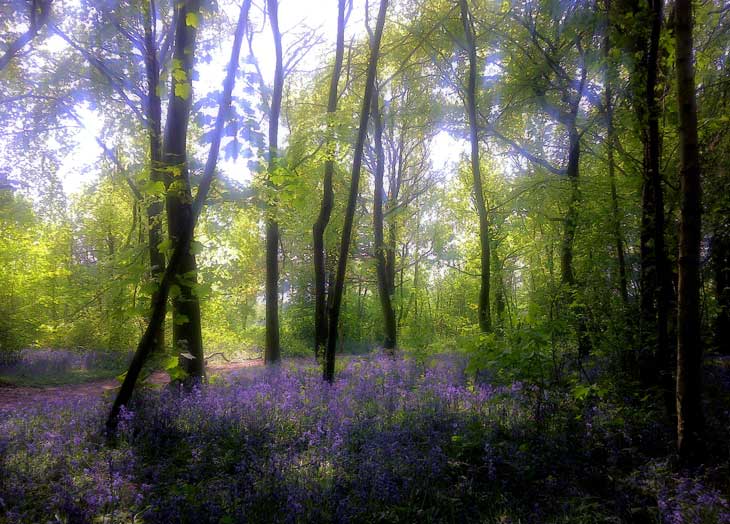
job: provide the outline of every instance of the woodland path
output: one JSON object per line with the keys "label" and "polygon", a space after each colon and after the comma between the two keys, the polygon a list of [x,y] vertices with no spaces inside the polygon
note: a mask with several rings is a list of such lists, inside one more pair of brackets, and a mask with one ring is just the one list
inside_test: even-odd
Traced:
{"label": "woodland path", "polygon": [[[76,384],[42,387],[22,387],[5,384],[0,384],[0,412],[17,410],[39,403],[43,403],[61,398],[67,399],[88,397],[92,396],[101,397],[105,395],[110,395],[119,388],[120,384],[118,380],[112,379],[99,380]],[[226,374],[243,368],[263,366],[263,359],[252,359],[243,361],[211,364],[207,366],[208,373],[215,374]],[[158,385],[164,385],[170,382],[169,375],[163,371],[156,371],[147,379],[147,383]]]}

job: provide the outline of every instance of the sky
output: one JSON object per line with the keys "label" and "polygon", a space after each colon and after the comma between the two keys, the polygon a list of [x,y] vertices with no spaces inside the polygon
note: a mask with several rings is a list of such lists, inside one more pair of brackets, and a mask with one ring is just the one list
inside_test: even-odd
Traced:
{"label": "sky", "polygon": [[[306,28],[315,29],[321,37],[322,43],[307,54],[300,64],[298,74],[307,74],[323,64],[322,57],[333,53],[337,22],[337,0],[280,0],[279,21],[283,39],[285,53],[289,43]],[[76,136],[76,145],[63,161],[58,174],[67,195],[77,192],[85,185],[94,181],[100,174],[98,159],[102,156],[102,151],[96,141],[101,131],[102,121],[94,111],[82,106],[78,111],[84,126]],[[209,63],[197,62],[196,67],[200,79],[194,83],[194,93],[204,93],[214,89],[219,89],[222,84],[232,41],[232,34],[226,38],[222,38]],[[262,29],[262,0],[254,0],[251,13],[252,22],[259,30],[253,41],[254,52],[265,80],[270,82],[274,73],[274,51],[271,31],[268,25]],[[440,132],[434,140],[431,155],[432,166],[438,171],[452,170],[465,148],[463,143],[453,138],[447,132]],[[364,22],[364,0],[354,0],[354,6],[347,25],[346,40],[353,36],[362,37],[366,34]],[[220,155],[219,167],[226,175],[243,182],[251,178],[245,160],[227,161]],[[64,50],[65,44],[58,36],[45,43],[52,49]],[[225,11],[234,22],[238,16],[238,6],[231,5]],[[245,57],[248,53],[245,42],[240,56]]]}

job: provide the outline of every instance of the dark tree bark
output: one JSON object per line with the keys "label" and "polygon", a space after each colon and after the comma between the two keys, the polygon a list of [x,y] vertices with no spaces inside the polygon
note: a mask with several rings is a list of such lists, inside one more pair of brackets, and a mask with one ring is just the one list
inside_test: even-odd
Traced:
{"label": "dark tree bark", "polygon": [[[146,115],[149,138],[150,174],[152,182],[164,182],[164,177],[159,169],[162,160],[161,103],[159,92],[160,81],[159,74],[160,68],[155,34],[156,16],[154,1],[149,1],[144,7],[144,31],[145,67],[147,79],[147,98]],[[147,208],[148,245],[151,279],[155,282],[160,282],[165,266],[165,257],[158,247],[163,240],[162,223],[163,202],[158,196],[154,195]],[[155,351],[161,353],[164,349],[165,339],[164,316],[158,331],[155,336]],[[152,296],[150,307],[154,308],[156,290]]]}
{"label": "dark tree bark", "polygon": [[660,108],[656,97],[659,47],[663,15],[663,0],[649,0],[650,31],[644,63],[646,82],[643,93],[644,101],[637,104],[640,123],[645,124],[644,145],[644,169],[642,189],[641,254],[641,276],[639,373],[642,383],[648,386],[661,384],[668,398],[672,396],[671,357],[668,333],[668,317],[670,309],[672,284],[665,244],[665,225],[663,179],[660,168],[661,154],[661,139],[659,127]]}
{"label": "dark tree bark", "polygon": [[313,254],[315,285],[315,357],[319,358],[320,353],[324,353],[327,341],[327,303],[326,280],[326,258],[324,240],[324,233],[329,222],[334,202],[333,182],[335,145],[334,138],[334,116],[337,110],[338,92],[338,86],[341,73],[344,54],[345,6],[347,0],[338,0],[338,20],[335,55],[335,60],[329,90],[327,112],[326,158],[324,167],[323,194],[319,213],[313,228]]}
{"label": "dark tree bark", "polygon": [[[165,172],[168,185],[166,203],[168,222],[168,234],[174,245],[181,242],[192,222],[192,193],[187,161],[187,131],[192,101],[192,80],[195,44],[197,33],[196,24],[189,23],[189,15],[198,16],[200,0],[187,0],[177,6],[172,82],[163,145],[162,168]],[[204,376],[204,363],[200,307],[196,293],[197,269],[195,257],[189,247],[181,257],[175,284],[178,291],[172,298],[173,308],[173,349],[190,356],[181,358],[181,364],[192,377]]]}
{"label": "dark tree bark", "polygon": [[117,425],[119,412],[122,406],[126,406],[131,398],[137,380],[144,364],[155,347],[155,338],[165,317],[167,301],[171,287],[176,281],[184,260],[188,253],[194,234],[194,229],[214,177],[223,129],[229,112],[242,43],[250,6],[252,0],[245,0],[241,8],[224,84],[213,136],[203,176],[194,201],[191,206],[191,213],[182,218],[188,220],[184,225],[183,234],[175,245],[168,264],[163,273],[157,293],[155,297],[149,323],[138,345],[124,380],[111,409],[106,425],[109,432],[113,432]]}
{"label": "dark tree bark", "polygon": [[485,202],[480,167],[476,93],[477,71],[477,64],[476,47],[473,24],[466,0],[459,0],[460,13],[466,41],[469,68],[466,92],[467,111],[471,149],[471,163],[473,183],[473,194],[479,220],[480,254],[481,267],[480,288],[478,307],[478,320],[481,332],[491,332],[490,293],[490,256],[489,219]]}
{"label": "dark tree bark", "polygon": [[387,0],[380,0],[379,11],[374,35],[371,41],[370,52],[363,99],[363,104],[361,109],[358,133],[353,153],[353,164],[351,185],[345,217],[336,275],[332,295],[332,302],[329,314],[329,333],[326,350],[324,372],[324,377],[326,381],[332,382],[334,378],[335,356],[339,318],[342,298],[355,211],[359,189],[359,181],[363,155],[363,149],[366,137],[369,117],[369,110],[372,100],[381,40],[388,2]]}
{"label": "dark tree bark", "polygon": [[679,121],[681,201],[679,248],[677,371],[677,441],[680,460],[685,464],[697,462],[701,456],[703,422],[701,394],[702,348],[701,342],[700,291],[701,193],[700,169],[697,124],[697,112],[692,53],[693,49],[691,0],[675,0],[675,30],[677,89]]}
{"label": "dark tree bark", "polygon": [[33,0],[30,2],[29,25],[28,29],[9,45],[4,54],[0,58],[0,71],[6,68],[14,57],[27,45],[35,38],[40,30],[48,19],[50,13],[52,0]]}
{"label": "dark tree bark", "polygon": [[[265,288],[266,304],[266,344],[264,358],[266,364],[272,364],[280,361],[279,317],[279,269],[278,265],[279,231],[279,226],[276,214],[276,201],[268,203],[266,223],[266,284]],[[278,0],[267,0],[269,16],[275,48],[276,62],[273,89],[269,119],[269,176],[273,175],[278,165],[278,130],[281,107],[284,80],[281,36],[278,23]],[[277,185],[269,179],[269,187],[274,193]]]}
{"label": "dark tree bark", "polygon": [[607,121],[607,159],[611,198],[612,226],[617,259],[619,291],[624,307],[628,307],[628,284],[625,258],[624,241],[621,226],[621,213],[617,193],[614,152],[617,138],[614,127],[613,94],[612,86],[614,81],[610,60],[611,46],[610,32],[611,28],[610,0],[606,0],[606,32],[604,40],[604,56],[606,61],[604,74],[605,92],[605,109]]}
{"label": "dark tree bark", "polygon": [[373,89],[371,114],[373,121],[375,153],[374,192],[373,215],[374,244],[378,290],[384,324],[384,335],[383,348],[391,352],[396,348],[397,334],[397,325],[391,299],[391,289],[389,285],[385,254],[383,203],[384,187],[385,155],[383,145],[383,124],[380,110],[379,93],[377,87]]}

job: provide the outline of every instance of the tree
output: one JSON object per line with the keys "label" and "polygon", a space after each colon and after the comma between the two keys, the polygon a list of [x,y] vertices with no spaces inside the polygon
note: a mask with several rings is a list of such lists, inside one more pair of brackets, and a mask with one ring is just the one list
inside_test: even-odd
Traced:
{"label": "tree", "polygon": [[480,286],[478,310],[479,325],[482,332],[491,332],[490,295],[490,246],[489,219],[485,202],[480,169],[478,125],[477,118],[476,86],[477,78],[477,58],[473,24],[466,0],[459,0],[459,6],[465,37],[469,71],[466,90],[466,105],[469,129],[469,137],[471,149],[471,166],[473,181],[473,192],[479,220],[480,253],[481,259]]}
{"label": "tree", "polygon": [[[325,139],[326,159],[325,157],[322,197],[319,213],[313,228],[313,250],[315,306],[315,332],[314,336],[315,356],[319,357],[320,353],[324,353],[327,342],[327,285],[324,234],[330,219],[334,202],[333,180],[334,170],[335,141],[333,136],[334,124],[334,117],[337,110],[338,94],[338,87],[341,74],[344,52],[344,34],[346,22],[352,3],[345,0],[338,0],[338,14],[337,31],[334,63],[330,82],[327,106],[327,129]],[[346,16],[346,4],[349,10]]]}
{"label": "tree", "polygon": [[703,420],[701,395],[702,353],[700,307],[700,252],[702,216],[700,168],[697,126],[697,111],[693,64],[692,11],[691,0],[677,0],[675,6],[675,46],[679,124],[681,201],[679,253],[678,306],[677,357],[677,446],[680,460],[685,463],[698,462],[701,457],[701,437],[703,429]]}
{"label": "tree", "polygon": [[[174,246],[181,243],[194,223],[192,206],[193,202],[187,151],[187,133],[192,103],[192,84],[195,46],[200,13],[200,4],[198,0],[187,0],[176,7],[176,24],[170,95],[163,141],[161,169],[165,174],[167,187],[166,206],[168,221],[168,234]],[[173,308],[173,338],[175,351],[181,352],[181,362],[189,374],[201,378],[204,374],[204,362],[200,307],[197,291],[197,269],[195,257],[189,244],[181,255],[172,298]]]}
{"label": "tree", "polygon": [[644,74],[636,74],[640,78],[645,78],[645,86],[638,88],[638,94],[644,97],[635,102],[641,128],[644,147],[643,182],[642,187],[641,260],[640,286],[641,290],[640,307],[640,339],[639,370],[642,381],[646,384],[664,383],[668,392],[672,388],[665,385],[671,380],[669,367],[668,313],[670,306],[670,276],[665,243],[665,220],[663,179],[660,168],[661,143],[659,121],[660,111],[656,94],[661,31],[663,15],[663,0],[650,0],[647,6],[650,19],[650,33],[643,50],[644,60],[641,65],[644,69]]}
{"label": "tree", "polygon": [[[126,406],[131,398],[137,380],[144,364],[155,346],[155,338],[166,312],[166,303],[171,289],[177,280],[186,260],[189,256],[196,223],[204,204],[214,178],[223,130],[230,107],[241,48],[251,2],[245,0],[241,7],[223,87],[210,148],[202,179],[194,200],[190,204],[188,213],[181,215],[182,223],[177,223],[180,233],[159,285],[148,324],[140,340],[121,387],[112,407],[106,424],[107,430],[112,431],[116,428],[121,407]],[[184,50],[190,43],[187,38],[175,39],[176,53],[178,45],[183,45]],[[204,363],[202,358],[194,364],[203,372]],[[178,29],[186,33],[187,29],[178,25]],[[174,83],[172,91],[174,97]]]}
{"label": "tree", "polygon": [[334,378],[335,356],[337,341],[338,325],[348,258],[356,204],[358,195],[360,172],[362,164],[363,151],[375,83],[380,47],[388,1],[381,0],[374,34],[371,40],[370,51],[363,98],[357,137],[353,152],[353,162],[351,184],[345,216],[337,268],[329,317],[328,337],[325,358],[324,379],[331,383]]}
{"label": "tree", "polygon": [[[278,263],[280,237],[278,220],[276,216],[276,197],[272,195],[268,204],[266,222],[266,336],[265,359],[266,364],[275,363],[280,359],[279,324],[279,261]],[[284,78],[281,35],[278,23],[278,0],[267,0],[268,11],[275,49],[276,61],[272,96],[269,117],[269,186],[274,193],[277,185],[272,179],[279,167],[278,134],[279,118],[281,111]]]}
{"label": "tree", "polygon": [[604,39],[604,57],[606,61],[604,68],[604,87],[607,140],[607,165],[610,184],[612,224],[618,267],[618,278],[620,294],[624,308],[628,307],[628,283],[625,252],[616,182],[616,162],[614,157],[617,139],[614,124],[614,104],[613,85],[615,81],[615,75],[611,61],[611,0],[605,0],[606,24]]}
{"label": "tree", "polygon": [[391,352],[395,349],[397,340],[397,328],[395,314],[391,299],[392,287],[389,283],[385,252],[383,206],[385,161],[385,154],[383,144],[383,123],[380,105],[379,91],[376,87],[373,91],[371,114],[372,114],[375,151],[374,190],[373,209],[374,253],[376,264],[376,275],[379,295],[384,324],[384,335],[383,348]]}

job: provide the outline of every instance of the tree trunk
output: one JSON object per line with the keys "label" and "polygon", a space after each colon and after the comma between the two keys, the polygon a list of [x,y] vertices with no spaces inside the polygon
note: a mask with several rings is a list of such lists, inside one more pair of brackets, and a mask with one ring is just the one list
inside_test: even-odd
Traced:
{"label": "tree trunk", "polygon": [[680,460],[685,464],[697,462],[701,456],[701,438],[703,426],[701,395],[702,350],[701,341],[700,300],[701,186],[697,123],[697,114],[694,73],[692,62],[692,17],[691,0],[676,0],[675,7],[677,94],[679,121],[681,195],[679,253],[677,368],[677,441]]}
{"label": "tree trunk", "polygon": [[245,0],[241,8],[224,84],[212,141],[202,180],[194,201],[191,206],[191,213],[183,218],[189,219],[182,229],[183,234],[176,243],[168,264],[163,273],[158,292],[155,296],[149,323],[138,345],[121,387],[111,409],[106,425],[110,434],[117,427],[119,410],[129,402],[137,380],[145,362],[155,347],[155,338],[165,317],[167,301],[171,287],[177,280],[183,260],[189,252],[194,234],[195,225],[214,177],[223,129],[229,111],[242,42],[251,0]]}
{"label": "tree trunk", "polygon": [[473,192],[479,220],[480,254],[481,267],[480,286],[478,309],[478,321],[481,332],[491,332],[491,319],[489,298],[490,294],[490,253],[489,222],[484,197],[480,168],[476,94],[477,68],[476,48],[471,17],[468,8],[466,0],[459,0],[461,19],[465,33],[467,47],[469,68],[466,97],[471,149],[471,162],[473,181]]}
{"label": "tree trunk", "polygon": [[[578,343],[578,351],[580,356],[586,356],[590,353],[591,343],[588,331],[585,306],[575,306],[577,292],[573,261],[575,236],[577,231],[580,197],[579,175],[580,155],[580,136],[575,126],[575,119],[573,124],[569,129],[569,156],[567,168],[567,177],[570,184],[570,198],[567,211],[563,220],[563,237],[561,243],[561,282],[566,291],[566,297],[569,303],[573,303],[571,308],[575,316],[575,321]],[[577,103],[572,114],[574,119],[577,115]]]}
{"label": "tree trunk", "polygon": [[338,0],[338,23],[334,65],[329,90],[327,112],[326,158],[324,168],[323,193],[322,200],[318,217],[313,227],[313,254],[315,285],[315,356],[318,360],[320,353],[324,352],[327,341],[327,303],[326,280],[326,255],[324,241],[324,233],[329,222],[334,202],[333,184],[335,147],[334,134],[334,118],[337,108],[339,79],[341,74],[344,52],[345,8],[346,0]]}
{"label": "tree trunk", "polygon": [[330,382],[334,380],[335,355],[338,325],[351,237],[358,194],[364,144],[367,133],[367,127],[369,116],[369,111],[372,101],[380,45],[388,2],[387,0],[380,0],[380,4],[375,33],[371,41],[370,57],[368,65],[365,88],[357,138],[353,153],[352,179],[343,228],[342,238],[332,298],[332,303],[329,318],[329,333],[326,350],[324,373],[324,379]]}
{"label": "tree trunk", "polygon": [[[166,203],[168,220],[168,233],[174,244],[179,243],[187,233],[187,229],[192,222],[192,193],[187,162],[187,130],[191,109],[194,50],[197,33],[196,24],[188,24],[190,16],[199,16],[199,0],[187,0],[177,7],[175,42],[173,57],[173,78],[163,144],[163,168],[167,174],[168,187]],[[180,362],[191,376],[200,377],[204,376],[203,348],[201,328],[200,305],[196,292],[197,280],[197,268],[194,254],[188,249],[181,257],[175,283],[177,292],[173,298],[173,346],[176,351],[188,353],[192,358],[184,357]]]}
{"label": "tree trunk", "polygon": [[[278,362],[280,357],[278,294],[279,282],[278,254],[279,242],[279,226],[276,214],[276,196],[274,195],[267,209],[266,232],[266,332],[265,363],[270,364]],[[281,35],[278,24],[278,0],[267,0],[270,21],[275,47],[276,61],[274,81],[269,122],[269,177],[273,175],[278,165],[278,129],[283,89],[283,67]],[[269,178],[269,186],[272,191],[276,192],[276,184]]]}
{"label": "tree trunk", "polygon": [[[156,15],[154,11],[154,2],[150,1],[143,7],[144,13],[144,31],[145,65],[147,81],[147,99],[146,114],[149,138],[150,174],[152,182],[164,182],[164,178],[159,169],[162,158],[161,109],[158,52],[157,54],[155,31]],[[159,246],[163,240],[162,225],[163,204],[161,198],[155,194],[147,207],[148,246],[150,262],[150,276],[153,282],[160,282],[165,266],[165,255],[159,250]],[[155,352],[163,353],[165,341],[164,316],[158,331],[155,336]],[[151,308],[155,302],[156,291],[154,291],[151,300]]]}
{"label": "tree trunk", "polygon": [[621,228],[621,214],[618,200],[616,183],[614,151],[616,142],[616,135],[614,127],[613,100],[612,87],[613,77],[610,60],[611,45],[610,38],[610,0],[606,0],[606,35],[604,41],[604,56],[606,61],[604,78],[605,88],[605,108],[607,120],[607,158],[611,197],[612,226],[618,265],[618,274],[619,290],[624,308],[628,307],[628,289],[625,256],[623,235]]}
{"label": "tree trunk", "polygon": [[374,176],[374,193],[373,216],[374,244],[378,290],[384,323],[384,335],[383,348],[392,353],[396,346],[397,329],[395,315],[392,305],[385,255],[383,204],[385,160],[383,144],[383,124],[380,109],[378,90],[376,86],[373,90],[371,113],[373,120],[376,161]]}
{"label": "tree trunk", "polygon": [[[656,96],[659,48],[663,13],[663,0],[649,0],[651,28],[646,61],[646,81],[644,107],[639,112],[640,119],[646,118],[646,134],[644,138],[644,170],[642,198],[641,264],[640,339],[639,370],[641,382],[647,385],[661,385],[667,398],[672,397],[671,358],[668,334],[668,317],[670,308],[671,278],[665,244],[664,230],[665,226],[663,184],[660,168],[661,154],[661,139],[659,127],[659,107]],[[669,411],[674,411],[668,402]]]}

